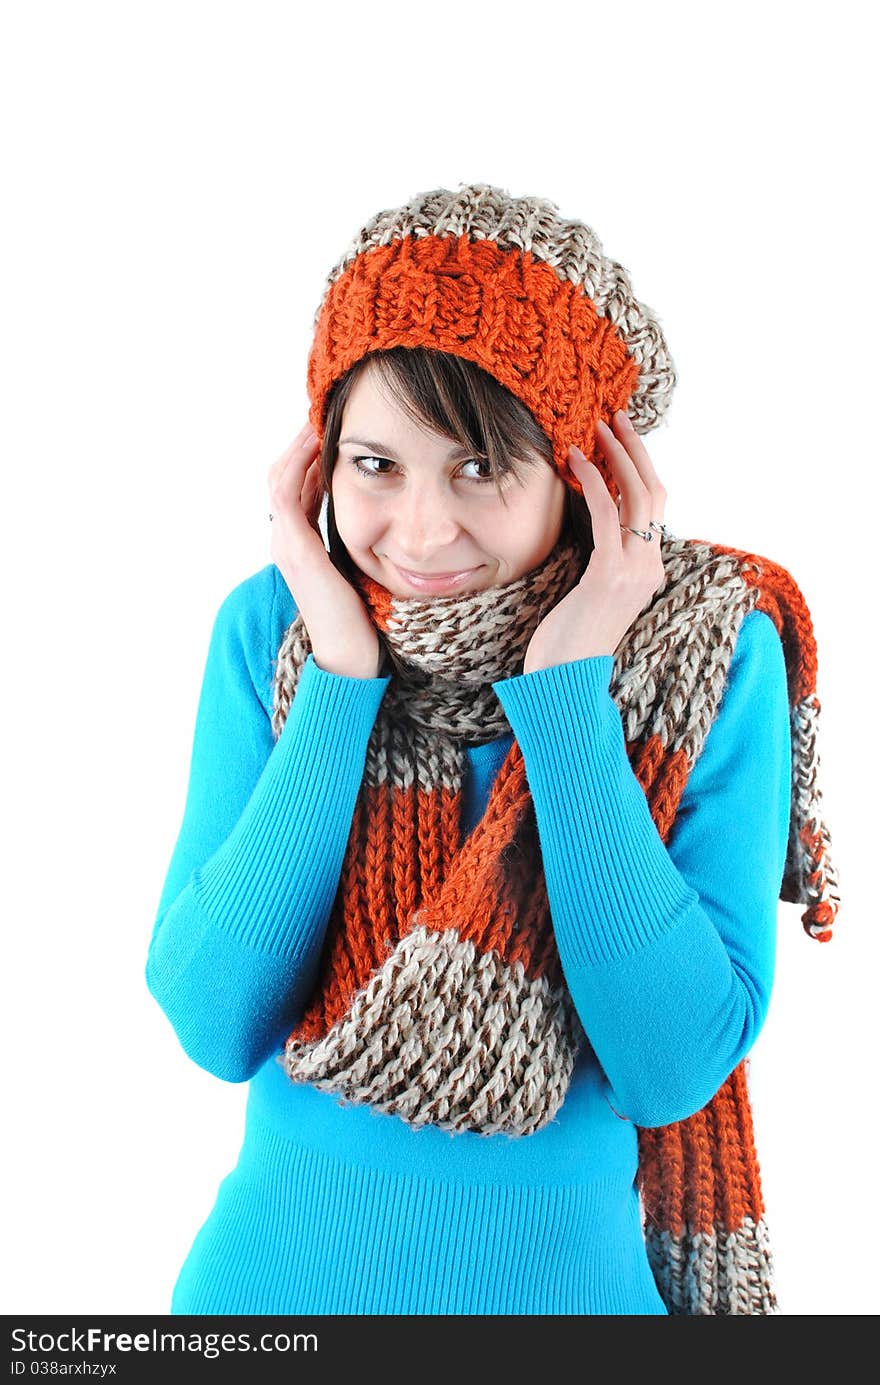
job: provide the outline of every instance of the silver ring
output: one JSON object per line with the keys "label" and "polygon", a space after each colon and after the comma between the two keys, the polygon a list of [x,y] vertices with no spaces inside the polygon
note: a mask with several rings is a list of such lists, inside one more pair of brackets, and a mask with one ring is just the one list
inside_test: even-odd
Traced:
{"label": "silver ring", "polygon": [[[652,520],[649,523],[649,530],[655,530],[663,536],[671,536],[666,524]],[[641,537],[646,541],[652,541],[653,536],[649,531],[636,529],[626,525],[621,524],[621,528],[625,529]]]}

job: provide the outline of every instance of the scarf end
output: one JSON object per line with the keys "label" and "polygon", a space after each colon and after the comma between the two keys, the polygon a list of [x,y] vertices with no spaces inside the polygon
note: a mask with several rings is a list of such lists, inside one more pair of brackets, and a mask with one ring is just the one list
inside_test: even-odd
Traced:
{"label": "scarf end", "polygon": [[819,942],[830,942],[840,903],[838,875],[831,858],[830,836],[823,817],[822,794],[818,784],[820,761],[817,748],[817,725],[821,704],[814,692],[794,705],[791,714],[792,767],[792,807],[788,848],[780,896],[783,901],[808,905],[801,917],[804,932]]}
{"label": "scarf end", "polygon": [[726,1231],[719,1227],[705,1234],[686,1230],[680,1235],[647,1228],[646,1243],[650,1265],[661,1296],[671,1315],[776,1315],[779,1310],[773,1282],[773,1264],[765,1220],[746,1218],[738,1228]]}

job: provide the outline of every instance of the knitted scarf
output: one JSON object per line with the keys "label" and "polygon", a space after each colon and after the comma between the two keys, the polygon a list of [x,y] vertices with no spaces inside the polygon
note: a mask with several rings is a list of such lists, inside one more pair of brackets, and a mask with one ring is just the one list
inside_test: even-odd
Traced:
{"label": "knitted scarf", "polygon": [[[463,841],[461,811],[467,746],[494,740],[511,730],[491,682],[521,673],[525,650],[540,620],[576,584],[587,556],[566,536],[539,567],[507,585],[445,598],[398,598],[361,573],[357,583],[396,665],[367,745],[365,767],[313,994],[280,1059],[290,1077],[421,1126],[522,1137],[545,1126],[563,1103],[575,1061],[588,1041],[567,990],[552,927],[535,818],[521,751],[515,738],[493,785],[482,820]],[[803,926],[815,939],[828,940],[839,901],[817,784],[815,654],[810,613],[790,574],[767,559],[702,541],[662,538],[665,581],[615,651],[610,690],[622,717],[627,754],[662,840],[668,840],[686,782],[720,706],[733,649],[743,617],[757,607],[770,614],[783,642],[788,682],[793,761],[790,834],[780,899],[806,904]],[[666,1308],[673,1314],[770,1314],[777,1310],[744,1060],[701,1112],[667,1127],[639,1130],[639,1194],[649,1261]],[[311,644],[299,615],[284,635],[275,666],[273,734],[280,735]]]}

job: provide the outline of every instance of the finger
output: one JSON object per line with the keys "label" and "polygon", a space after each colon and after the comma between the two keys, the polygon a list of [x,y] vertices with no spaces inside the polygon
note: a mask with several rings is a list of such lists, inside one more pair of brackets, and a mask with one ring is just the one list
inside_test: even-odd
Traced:
{"label": "finger", "polygon": [[[630,521],[621,515],[611,499],[604,477],[596,465],[585,460],[583,454],[572,448],[571,465],[581,483],[584,496],[590,511],[595,551],[610,561],[619,560],[623,554],[636,558],[639,564],[655,565],[660,559],[659,544],[652,542],[657,536],[644,525],[645,530],[651,534],[651,540],[647,544],[644,538],[624,527]],[[642,528],[643,526],[632,524],[631,528]]]}
{"label": "finger", "polygon": [[319,459],[317,457],[308,469],[302,491],[301,502],[302,507],[312,527],[317,527],[323,500],[324,489],[320,471]]}
{"label": "finger", "polygon": [[651,518],[652,497],[633,458],[621,440],[615,437],[603,420],[597,422],[597,435],[602,450],[608,461],[621,496],[620,511],[620,522],[644,529]]}
{"label": "finger", "polygon": [[569,453],[570,464],[579,481],[590,515],[594,549],[611,555],[620,553],[622,545],[622,535],[618,510],[613,500],[600,470],[594,463],[587,461],[580,449],[572,446]]}
{"label": "finger", "polygon": [[269,479],[283,475],[291,464],[303,464],[313,456],[317,443],[317,438],[311,426],[308,422],[269,469]]}
{"label": "finger", "polygon": [[[613,417],[617,435],[608,450],[615,478],[621,493],[619,520],[624,551],[631,554],[649,570],[659,566],[662,580],[662,557],[657,532],[651,528],[652,521],[663,522],[665,512],[666,494],[647,452],[624,411],[620,410]],[[628,474],[632,488],[627,487],[625,478]],[[637,473],[639,479],[637,485],[633,478]],[[622,460],[625,451],[627,463]],[[605,435],[612,436],[606,428]]]}
{"label": "finger", "polygon": [[[638,460],[619,439],[613,439],[608,429],[597,428],[597,435],[607,444],[604,448],[620,498],[618,503],[619,517],[623,543],[631,549],[645,543],[644,535],[649,533],[653,539],[655,531],[651,527],[652,520],[662,524],[665,512],[666,493],[657,480],[648,487],[638,464]],[[639,444],[633,446],[634,451],[647,458],[647,451]],[[648,459],[648,469],[656,477]]]}
{"label": "finger", "polygon": [[267,479],[271,499],[275,507],[280,508],[287,504],[299,503],[302,492],[306,473],[313,462],[320,445],[313,432],[308,431],[299,435],[270,468]]}
{"label": "finger", "polygon": [[637,472],[650,497],[650,510],[649,519],[662,520],[665,509],[666,493],[647,450],[627,414],[624,410],[618,410],[613,416],[612,421],[614,428],[613,438],[618,445],[622,446]]}

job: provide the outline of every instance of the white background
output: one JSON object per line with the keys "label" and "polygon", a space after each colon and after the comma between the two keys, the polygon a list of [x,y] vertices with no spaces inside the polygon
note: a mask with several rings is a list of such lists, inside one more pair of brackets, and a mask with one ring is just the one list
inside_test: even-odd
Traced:
{"label": "white background", "polygon": [[220,1083],[188,1060],[143,980],[147,943],[183,808],[197,699],[213,616],[229,589],[270,560],[266,471],[306,418],[305,365],[313,317],[329,268],[366,217],[428,188],[481,180],[542,197],[593,226],[663,322],[680,378],[667,420],[645,441],[668,490],[670,528],[770,556],[792,572],[812,611],[819,652],[821,785],[843,897],[835,941],[823,947],[803,934],[797,905],[779,904],[779,972],[770,1016],[751,1059],[755,1119],[781,1307],[787,1315],[875,1314],[878,1304],[874,1163],[877,1137],[877,664],[876,655],[878,227],[875,214],[877,120],[869,5],[641,3],[526,7],[485,3],[318,5],[151,3],[5,6],[0,43],[4,210],[2,221],[4,856],[4,1312],[165,1314],[176,1273],[238,1150],[246,1088]]}

